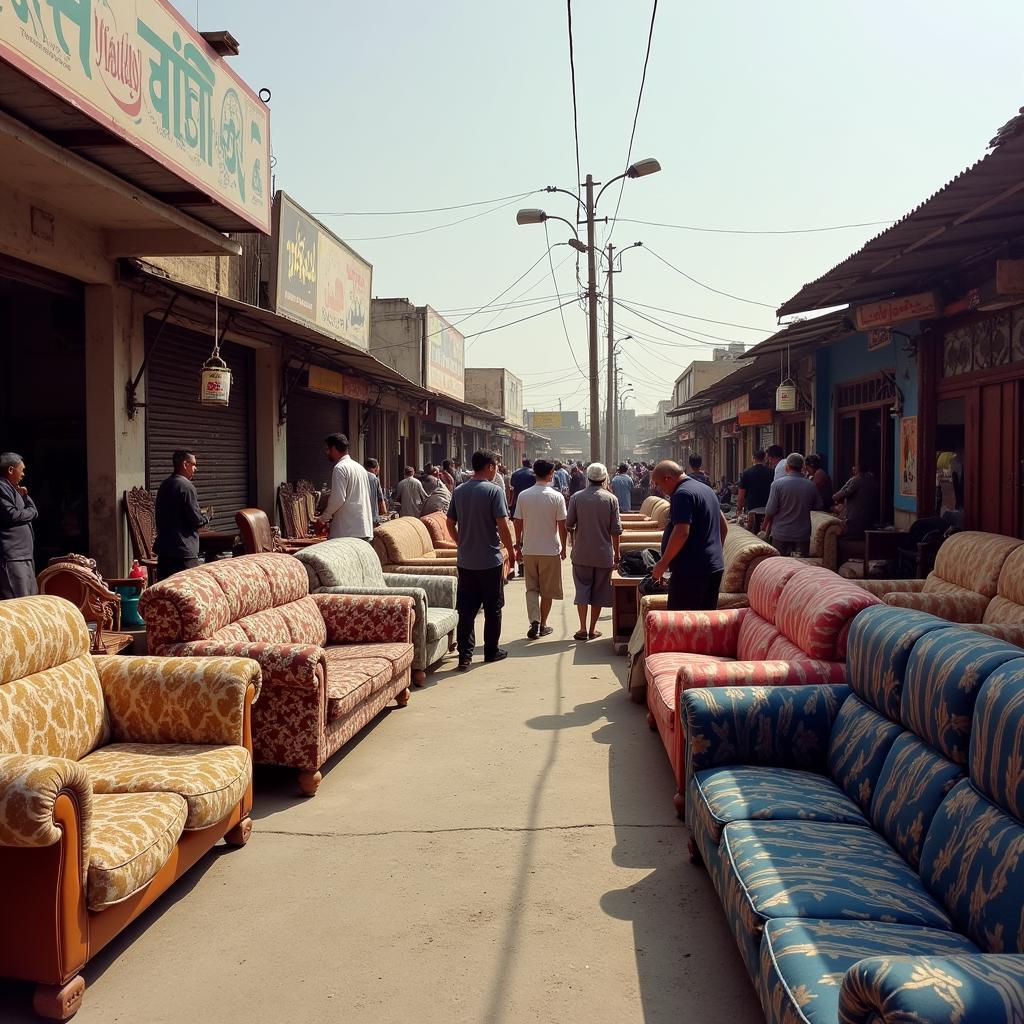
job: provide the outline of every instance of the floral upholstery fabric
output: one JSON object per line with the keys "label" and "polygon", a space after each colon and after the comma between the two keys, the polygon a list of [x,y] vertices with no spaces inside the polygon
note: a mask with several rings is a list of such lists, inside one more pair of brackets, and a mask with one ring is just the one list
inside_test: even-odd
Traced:
{"label": "floral upholstery fabric", "polygon": [[186,829],[201,829],[217,823],[239,804],[251,781],[252,767],[249,752],[242,746],[183,744],[114,743],[94,752],[80,763],[88,772],[95,794],[175,793],[182,797],[187,805]]}
{"label": "floral upholstery fabric", "polygon": [[319,646],[298,644],[253,642],[226,642],[219,640],[200,640],[185,644],[173,644],[164,649],[164,656],[179,657],[228,657],[252,659],[260,665],[264,687],[274,684],[281,686],[315,689],[323,674],[324,662],[323,648]]}
{"label": "floral upholstery fabric", "polygon": [[456,542],[452,540],[447,530],[447,515],[443,512],[435,512],[421,517],[421,521],[428,531],[432,545],[436,551],[453,550],[457,548]]}
{"label": "floral upholstery fabric", "polygon": [[322,616],[311,597],[305,596],[286,605],[263,609],[239,619],[213,634],[211,639],[242,640],[277,643],[293,643],[323,646],[326,642],[326,631]]}
{"label": "floral upholstery fabric", "polygon": [[[954,932],[916,926],[867,921],[804,920],[768,920],[761,943],[758,991],[768,1024],[835,1024],[839,1012],[840,988],[848,971],[861,960],[868,957],[905,954],[909,956],[975,954],[980,951],[970,941]],[[928,1016],[920,1019],[932,1022],[942,1019]]]}
{"label": "floral upholstery fabric", "polygon": [[[374,529],[373,548],[385,570],[394,565],[406,564],[415,559],[433,559],[437,558],[428,530],[417,517],[404,516],[397,519],[382,523]],[[451,553],[446,551],[442,553],[446,556]]]}
{"label": "floral upholstery fabric", "polygon": [[97,911],[126,899],[151,881],[168,860],[182,833],[187,813],[186,802],[174,793],[145,793],[132,795],[99,795],[95,797],[94,818],[96,826],[90,851],[86,885],[86,900],[90,910]]}
{"label": "floral upholstery fabric", "polygon": [[984,622],[989,623],[1024,623],[1024,543],[1010,553],[1003,565],[997,585],[997,591],[988,609]]}
{"label": "floral upholstery fabric", "polygon": [[412,661],[413,652],[410,644],[397,642],[375,643],[367,643],[330,648],[332,653],[328,663],[335,663],[339,661],[357,661],[363,658],[378,659],[385,659],[391,664],[395,675],[400,675],[408,670]]}
{"label": "floral upholstery fabric", "polygon": [[707,612],[695,611],[651,611],[645,615],[645,650],[648,656],[663,652],[681,652],[734,657],[741,624],[746,613],[745,609]]}
{"label": "floral upholstery fabric", "polygon": [[453,561],[421,559],[404,565],[388,565],[385,575],[435,576],[453,579],[457,579],[457,567]]}
{"label": "floral upholstery fabric", "polygon": [[925,581],[912,579],[904,580],[892,580],[856,579],[851,582],[883,600],[889,593],[898,593],[919,594],[923,592]]}
{"label": "floral upholstery fabric", "polygon": [[391,642],[411,645],[414,617],[414,603],[411,598],[394,596],[370,597],[358,597],[319,594],[313,596],[325,623],[329,644],[357,644]]}
{"label": "floral upholstery fabric", "polygon": [[[995,534],[972,531],[965,531],[951,535],[940,547],[936,556],[934,570],[929,579],[936,578],[977,593],[990,599],[997,593],[1000,575],[1005,563],[1012,552],[1024,543],[1019,539]],[[932,589],[926,586],[926,592]]]}
{"label": "floral upholstery fabric", "polygon": [[878,599],[850,582],[822,569],[808,567],[790,580],[779,598],[774,620],[781,633],[794,643],[811,658],[834,660],[838,659],[839,637],[845,625],[863,609],[879,603]]}
{"label": "floral upholstery fabric", "polygon": [[336,647],[327,649],[327,670],[326,687],[327,699],[326,718],[330,723],[350,714],[362,703],[386,687],[396,673],[394,664],[386,657],[373,657],[345,658],[341,656],[347,649]]}
{"label": "floral upholstery fabric", "polygon": [[839,994],[838,1021],[842,1024],[869,1024],[891,1021],[926,1021],[930,1024],[1014,1024],[1024,1018],[1024,964],[1019,956],[937,955],[928,956],[891,956],[866,958],[851,966],[845,975]]}
{"label": "floral upholstery fabric", "polygon": [[983,618],[990,602],[987,597],[965,590],[959,590],[955,593],[925,592],[916,594],[897,592],[887,594],[883,599],[889,606],[916,609],[952,622],[978,622]]}
{"label": "floral upholstery fabric", "polygon": [[734,523],[730,523],[723,546],[725,568],[721,586],[722,591],[734,593],[746,592],[748,576],[762,559],[778,556],[778,551],[771,545],[759,539],[756,535]]}
{"label": "floral upholstery fabric", "polygon": [[338,538],[324,541],[301,550],[295,556],[307,572],[309,593],[314,593],[324,587],[385,587],[384,575],[379,561],[370,545],[358,538]]}
{"label": "floral upholstery fabric", "polygon": [[879,714],[855,696],[850,696],[839,710],[828,745],[828,773],[851,799],[866,813],[870,810],[877,781],[893,744],[902,732],[900,726]]}
{"label": "floral upholstery fabric", "polygon": [[64,599],[53,597],[40,596],[4,602],[0,607],[0,685],[36,674],[87,654],[89,650],[89,634],[81,614]]}
{"label": "floral upholstery fabric", "polygon": [[1024,819],[1024,773],[1021,766],[1024,729],[1024,686],[1020,683],[1024,662],[1014,661],[1001,666],[990,675],[980,690],[975,706],[975,719],[970,748],[970,776],[976,787],[1005,811],[1019,820]]}
{"label": "floral upholstery fabric", "polygon": [[258,697],[262,683],[261,669],[257,662],[238,658],[104,657],[95,658],[110,724],[110,737],[113,742],[218,744],[239,745],[243,743],[247,690],[252,685]]}

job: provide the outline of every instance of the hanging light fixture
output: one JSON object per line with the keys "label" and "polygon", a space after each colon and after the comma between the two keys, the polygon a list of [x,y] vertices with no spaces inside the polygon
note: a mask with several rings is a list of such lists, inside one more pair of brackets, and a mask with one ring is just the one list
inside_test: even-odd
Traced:
{"label": "hanging light fixture", "polygon": [[226,363],[220,356],[219,341],[219,291],[215,295],[215,310],[214,345],[211,357],[203,364],[201,376],[201,387],[200,400],[202,404],[228,406],[229,402],[232,374]]}
{"label": "hanging light fixture", "polygon": [[[798,391],[788,372],[782,380],[776,390],[775,401],[775,409],[779,412],[796,412]],[[789,350],[787,345],[786,356],[787,371],[791,369]],[[783,371],[783,364],[780,358],[780,376]]]}

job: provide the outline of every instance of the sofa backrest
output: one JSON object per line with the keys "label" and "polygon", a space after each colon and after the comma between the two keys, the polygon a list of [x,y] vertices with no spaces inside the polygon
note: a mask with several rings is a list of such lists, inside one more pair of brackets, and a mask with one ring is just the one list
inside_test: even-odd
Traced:
{"label": "sofa backrest", "polygon": [[310,594],[324,587],[385,587],[380,561],[370,545],[358,538],[337,538],[313,545],[298,552],[295,556],[306,570]]}
{"label": "sofa backrest", "polygon": [[649,495],[641,504],[639,512],[648,518],[652,518],[654,509],[658,501],[665,500],[656,495]]}
{"label": "sofa backrest", "polygon": [[750,607],[741,621],[737,644],[737,660],[765,660],[772,645],[781,635],[775,623],[775,615],[781,596],[793,578],[808,568],[804,563],[792,558],[774,557],[760,562],[751,572],[747,591]]}
{"label": "sofa backrest", "polygon": [[746,593],[749,576],[756,564],[765,558],[778,556],[778,551],[771,545],[759,539],[756,535],[734,523],[730,523],[723,546],[725,568],[720,590],[724,593]]}
{"label": "sofa backrest", "polygon": [[158,653],[168,644],[204,639],[216,639],[231,643],[252,640],[322,644],[326,641],[326,627],[314,601],[308,595],[308,578],[304,566],[292,555],[266,553],[221,560],[181,572],[147,589],[140,600],[140,610],[147,624],[148,641],[151,652]]}
{"label": "sofa backrest", "polygon": [[810,515],[811,523],[811,535],[809,549],[810,557],[820,558],[824,560],[826,567],[834,568],[837,563],[837,550],[838,538],[845,533],[845,524],[841,519],[829,513],[822,511],[812,511]]}
{"label": "sofa backrest", "polygon": [[452,542],[447,530],[447,513],[439,511],[421,517],[420,521],[425,527],[429,535],[431,544],[435,549]]}
{"label": "sofa backrest", "polygon": [[1005,561],[999,576],[996,596],[992,598],[984,614],[983,622],[987,624],[1024,624],[1024,544],[1011,552]]}
{"label": "sofa backrest", "polygon": [[653,506],[650,517],[656,525],[656,528],[663,531],[668,524],[671,508],[669,500],[659,498]]}
{"label": "sofa backrest", "polygon": [[992,598],[996,595],[1001,572],[1009,555],[1024,544],[1021,540],[1001,535],[974,531],[965,531],[951,535],[939,548],[933,571],[926,580],[924,592],[949,592],[949,585],[975,592],[987,598]]}
{"label": "sofa backrest", "polygon": [[89,633],[80,611],[62,598],[43,596],[0,601],[0,753],[48,755],[78,760],[109,739],[109,723],[99,678],[89,651]]}
{"label": "sofa backrest", "polygon": [[427,529],[417,517],[405,516],[381,524],[374,529],[373,546],[382,565],[399,564],[410,559],[434,556],[434,549]]}

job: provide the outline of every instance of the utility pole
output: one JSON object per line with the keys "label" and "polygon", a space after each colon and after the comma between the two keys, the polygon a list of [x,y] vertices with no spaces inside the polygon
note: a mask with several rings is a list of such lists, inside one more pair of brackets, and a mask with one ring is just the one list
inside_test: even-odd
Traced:
{"label": "utility pole", "polygon": [[588,287],[590,402],[590,458],[594,463],[601,460],[600,432],[599,384],[598,326],[596,266],[594,181],[592,174],[587,174],[585,183],[588,260]]}
{"label": "utility pole", "polygon": [[607,278],[607,400],[608,416],[606,450],[606,464],[610,473],[616,458],[616,428],[615,424],[617,416],[615,389],[615,358],[613,324],[613,286],[614,270],[613,263],[614,245],[609,241],[607,248],[608,269]]}

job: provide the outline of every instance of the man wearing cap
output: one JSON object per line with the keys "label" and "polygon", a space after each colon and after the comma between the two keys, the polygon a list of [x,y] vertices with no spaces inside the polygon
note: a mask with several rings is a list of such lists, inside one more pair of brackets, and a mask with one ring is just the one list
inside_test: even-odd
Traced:
{"label": "man wearing cap", "polygon": [[611,581],[612,572],[619,560],[619,538],[623,531],[618,499],[605,487],[608,475],[606,467],[599,463],[591,463],[586,474],[588,485],[570,496],[565,527],[575,533],[571,557],[575,590],[574,602],[578,612],[580,628],[573,638],[580,641],[601,637],[596,628],[602,608],[611,606],[613,601]]}

